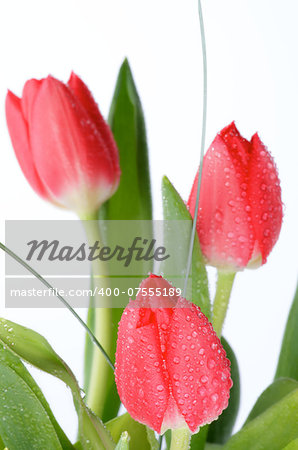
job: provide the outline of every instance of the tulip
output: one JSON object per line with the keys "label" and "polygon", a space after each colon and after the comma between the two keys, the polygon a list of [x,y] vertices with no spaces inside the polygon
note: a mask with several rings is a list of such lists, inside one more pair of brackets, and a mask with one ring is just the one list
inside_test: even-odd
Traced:
{"label": "tulip", "polygon": [[[197,230],[202,251],[208,263],[218,268],[233,272],[240,270],[246,267],[257,267],[266,262],[267,258],[278,238],[280,232],[282,220],[282,205],[280,184],[276,167],[272,157],[256,133],[252,138],[250,142],[241,136],[233,122],[221,131],[216,137],[204,157],[197,224]],[[188,202],[190,212],[194,218],[198,180],[197,173]]]}
{"label": "tulip", "polygon": [[118,151],[111,132],[100,113],[99,109],[87,87],[79,77],[72,73],[67,85],[50,76],[41,80],[30,79],[24,86],[22,98],[19,98],[9,91],[6,100],[6,113],[8,128],[17,159],[25,176],[34,190],[42,197],[55,204],[77,212],[82,218],[94,212],[117,190],[120,175]]}
{"label": "tulip", "polygon": [[169,429],[187,428],[194,434],[199,427],[216,419],[228,405],[229,393],[232,383],[230,376],[230,363],[220,342],[207,318],[197,306],[180,297],[177,291],[164,278],[151,275],[142,282],[136,300],[130,301],[123,314],[119,325],[115,374],[117,387],[120,398],[127,410],[134,419],[150,427],[158,433],[162,433]]}

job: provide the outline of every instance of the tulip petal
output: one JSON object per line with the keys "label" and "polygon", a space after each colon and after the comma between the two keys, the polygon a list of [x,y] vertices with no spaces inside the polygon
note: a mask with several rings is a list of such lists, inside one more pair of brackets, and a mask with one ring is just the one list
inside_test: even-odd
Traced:
{"label": "tulip petal", "polygon": [[249,173],[250,183],[248,192],[252,211],[251,215],[254,227],[256,239],[262,256],[262,263],[264,264],[267,258],[278,238],[280,232],[282,221],[282,206],[280,182],[278,176],[277,169],[273,159],[267,149],[261,141],[257,133],[251,139],[252,152]]}
{"label": "tulip petal", "polygon": [[[241,163],[240,158],[234,156],[234,150],[231,154],[223,138],[218,134],[207,152],[204,158],[197,227],[200,242],[203,254],[212,265],[225,268],[231,267],[232,271],[245,267],[251,258],[254,242],[253,228],[251,224],[250,211],[247,196],[247,168]],[[194,217],[198,179],[197,173],[188,202],[190,212]],[[243,145],[241,141],[239,145],[243,154]],[[235,150],[238,145],[234,141]]]}
{"label": "tulip petal", "polygon": [[6,115],[8,128],[15,153],[21,168],[25,176],[34,190],[40,195],[45,198],[50,198],[39,176],[35,166],[32,153],[30,149],[28,129],[27,123],[22,112],[22,104],[21,99],[14,95],[12,92],[8,91],[6,99]]}
{"label": "tulip petal", "polygon": [[118,159],[118,150],[114,139],[111,131],[108,125],[103,118],[101,114],[97,104],[94,99],[90,91],[84,82],[73,72],[72,72],[68,82],[68,85],[74,93],[76,97],[80,102],[89,116],[91,121],[95,124],[99,133],[103,139],[106,145],[109,149],[111,158],[111,162],[114,166],[114,170],[120,175],[120,169]]}
{"label": "tulip petal", "polygon": [[229,151],[231,157],[236,159],[240,165],[244,166],[242,167],[248,166],[250,155],[251,149],[250,142],[243,138],[236,127],[234,121],[232,123],[220,131],[219,135],[221,136]]}
{"label": "tulip petal", "polygon": [[23,112],[23,114],[26,119],[27,123],[31,122],[30,121],[30,117],[33,106],[36,98],[42,85],[43,81],[43,80],[30,79],[25,83],[22,94],[21,104]]}
{"label": "tulip petal", "polygon": [[229,393],[232,383],[230,376],[229,362],[226,358],[226,354],[208,319],[203,315],[198,307],[181,298],[177,304],[169,330],[166,357],[166,365],[172,388],[172,393],[181,414],[192,432],[196,432],[199,427],[216,419],[228,405]]}
{"label": "tulip petal", "polygon": [[78,210],[82,209],[89,210],[94,203],[99,205],[113,193],[118,183],[113,164],[107,147],[95,126],[90,120],[88,115],[69,88],[59,81],[49,76],[42,83],[28,116],[29,122],[31,147],[36,167],[43,182],[57,199],[70,209]]}
{"label": "tulip petal", "polygon": [[[158,432],[160,432],[170,393],[167,380],[167,375],[164,369],[163,360],[160,345],[158,327],[154,319],[154,315],[150,308],[137,308],[128,306],[122,316],[119,326],[116,359],[116,367],[115,374],[117,387],[120,398],[130,415],[138,421],[147,425]],[[144,322],[144,316],[148,319]]]}

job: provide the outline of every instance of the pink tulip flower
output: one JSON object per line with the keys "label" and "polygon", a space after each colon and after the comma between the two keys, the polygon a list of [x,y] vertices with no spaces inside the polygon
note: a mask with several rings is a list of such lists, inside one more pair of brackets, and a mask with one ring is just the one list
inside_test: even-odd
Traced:
{"label": "pink tulip flower", "polygon": [[142,282],[136,300],[130,302],[123,313],[119,326],[116,356],[116,382],[120,398],[127,410],[134,419],[152,428],[158,433],[185,426],[193,433],[197,431],[199,427],[216,419],[228,405],[229,393],[232,383],[230,376],[230,363],[223,348],[210,323],[198,307],[179,296],[176,290],[164,278],[151,275]]}
{"label": "pink tulip flower", "polygon": [[[216,137],[204,157],[197,226],[198,235],[202,251],[208,263],[220,269],[227,269],[233,271],[241,270],[247,266],[256,267],[266,262],[267,258],[278,238],[282,222],[282,205],[280,184],[276,167],[272,157],[256,133],[249,142],[241,136],[233,122],[221,131]],[[198,177],[197,173],[188,202],[190,213],[194,216],[196,200]]]}
{"label": "pink tulip flower", "polygon": [[9,91],[6,100],[6,113],[8,128],[17,159],[25,176],[32,187],[39,195],[53,203],[75,211],[80,215],[87,215],[93,212],[114,193],[118,186],[120,174],[118,151],[110,129],[104,120],[88,88],[78,76],[72,73],[67,85],[50,76],[41,80],[30,79],[24,86],[22,98],[19,98]]}

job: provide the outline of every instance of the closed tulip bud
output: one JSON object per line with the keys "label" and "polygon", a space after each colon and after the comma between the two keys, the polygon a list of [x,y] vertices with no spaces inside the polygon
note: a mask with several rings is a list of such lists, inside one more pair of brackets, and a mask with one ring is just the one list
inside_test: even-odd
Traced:
{"label": "closed tulip bud", "polygon": [[170,429],[186,427],[193,433],[197,431],[199,427],[216,419],[228,405],[229,393],[232,383],[230,376],[230,363],[220,342],[207,318],[198,307],[179,296],[177,291],[163,278],[152,275],[142,282],[136,300],[130,302],[123,313],[119,326],[116,356],[116,382],[120,398],[127,410],[133,418],[160,433]]}
{"label": "closed tulip bud", "polygon": [[[241,136],[233,122],[221,131],[216,137],[204,157],[197,224],[197,229],[202,251],[208,263],[220,269],[226,269],[232,271],[240,270],[246,267],[257,267],[266,262],[267,258],[278,238],[282,222],[282,205],[280,184],[276,167],[272,157],[256,133],[249,142]],[[190,212],[194,217],[197,191],[198,177],[197,173],[188,202]]]}
{"label": "closed tulip bud", "polygon": [[73,73],[66,85],[51,76],[41,80],[30,79],[24,86],[22,98],[19,98],[9,91],[6,100],[6,114],[8,127],[12,142],[18,161],[25,176],[34,190],[45,199],[60,206],[76,211],[79,215],[84,216],[94,212],[116,191],[119,181],[120,173],[118,151],[111,132],[101,115],[97,105],[87,87],[79,77]]}

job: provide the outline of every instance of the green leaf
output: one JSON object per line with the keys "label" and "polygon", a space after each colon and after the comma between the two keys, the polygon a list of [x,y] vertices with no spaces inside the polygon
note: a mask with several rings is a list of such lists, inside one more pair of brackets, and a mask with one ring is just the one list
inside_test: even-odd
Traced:
{"label": "green leaf", "polygon": [[147,437],[151,450],[159,450],[159,441],[157,441],[154,431],[151,428],[147,427],[146,426]]}
{"label": "green leaf", "polygon": [[[108,120],[119,150],[121,173],[120,184],[115,194],[101,207],[99,215],[100,219],[111,220],[137,220],[152,221],[152,207],[150,181],[147,143],[144,117],[142,107],[129,64],[125,59],[120,69],[111,106]],[[102,406],[101,418],[105,422],[116,416],[119,409],[120,402],[115,383],[113,373],[108,373],[106,381],[106,400]],[[114,345],[109,356],[114,361],[116,346],[118,326],[123,310],[122,308],[112,308],[112,321],[110,328]],[[88,393],[88,377],[90,377],[90,364],[93,354],[93,349],[89,346],[90,340],[87,336],[85,359],[85,387]],[[91,307],[89,311],[87,324],[94,332],[94,312]],[[110,287],[113,291],[114,287],[119,288],[119,281],[110,279]],[[137,273],[148,273],[151,267],[150,263]],[[138,282],[131,280],[129,287],[133,288],[138,286]],[[144,224],[146,231],[148,230],[148,224]],[[109,245],[112,239],[108,239]],[[98,315],[102,314],[98,310]]]}
{"label": "green leaf", "polygon": [[[59,425],[54,416],[42,392],[31,375],[23,364],[18,357],[17,357],[10,351],[5,349],[1,343],[0,345],[0,364],[4,364],[14,371],[26,384],[39,401],[42,406],[43,407],[53,426],[63,449],[73,449],[73,446]],[[1,447],[1,440],[0,442],[0,449]]]}
{"label": "green leaf", "polygon": [[298,284],[292,305],[290,310],[286,327],[284,335],[281,349],[277,368],[275,376],[275,379],[282,377],[286,377],[294,379],[298,381],[298,344],[297,346],[298,338]]}
{"label": "green leaf", "polygon": [[171,430],[167,430],[164,435],[165,443],[166,441],[166,446],[167,450],[171,449],[170,448],[171,442]]}
{"label": "green leaf", "polygon": [[37,397],[23,379],[10,367],[1,361],[0,364],[0,434],[3,441],[10,450],[24,450],[28,449],[41,450],[47,449],[52,450],[61,450],[62,448],[57,435],[49,417]]}
{"label": "green leaf", "polygon": [[121,435],[119,442],[118,442],[115,450],[129,450],[130,446],[129,445],[130,438],[128,433],[125,430]]}
{"label": "green leaf", "polygon": [[280,378],[271,384],[261,395],[258,399],[250,413],[244,425],[254,419],[280,400],[294,390],[298,388],[298,381],[287,378]]}
{"label": "green leaf", "polygon": [[228,440],[231,435],[237,416],[239,408],[240,398],[240,377],[238,365],[235,354],[230,346],[226,340],[222,336],[221,341],[223,346],[231,363],[231,377],[233,381],[233,387],[231,388],[230,395],[229,404],[226,410],[225,409],[218,419],[210,424],[208,434],[207,441],[213,443],[224,444]]}
{"label": "green leaf", "polygon": [[0,319],[0,342],[22,359],[42,370],[64,381],[71,388],[74,404],[78,415],[79,423],[79,438],[83,448],[87,450],[106,449],[114,449],[115,445],[110,435],[102,423],[86,406],[81,396],[81,391],[73,374],[67,365],[55,352],[44,337],[32,330],[4,319]]}
{"label": "green leaf", "polygon": [[119,150],[121,173],[120,185],[117,191],[109,201],[105,203],[101,209],[102,218],[113,220],[152,220],[152,207],[147,143],[144,117],[142,107],[129,64],[127,60],[125,59],[120,69],[110,110],[108,121],[111,128]]}
{"label": "green leaf", "polygon": [[282,449],[285,450],[298,450],[298,439],[296,439],[294,440],[287,445],[287,446]]}
{"label": "green leaf", "polygon": [[123,431],[127,431],[130,437],[130,450],[140,450],[138,449],[147,450],[151,449],[148,439],[146,428],[146,426],[137,422],[127,413],[122,415],[111,420],[105,424],[107,428],[110,432],[114,441],[117,442],[120,438]]}
{"label": "green leaf", "polygon": [[190,447],[191,450],[201,450],[205,449],[206,442],[208,431],[209,425],[204,425],[206,426],[201,427],[198,433],[194,434],[191,438]]}
{"label": "green leaf", "polygon": [[0,436],[0,450],[1,450],[5,449],[5,445],[2,440]]}
{"label": "green leaf", "polygon": [[223,450],[279,450],[298,437],[298,389],[295,389],[261,414],[248,423],[225,444]]}
{"label": "green leaf", "polygon": [[220,450],[224,447],[222,445],[210,443],[207,443],[205,447],[205,450]]}
{"label": "green leaf", "polygon": [[[204,314],[210,319],[211,314],[210,299],[209,295],[207,274],[199,244],[198,238],[196,233],[193,251],[192,262],[192,281],[191,292],[188,292],[187,298],[191,301],[199,306]],[[181,220],[190,222],[189,230],[191,230],[192,218],[184,202],[174,187],[170,182],[167,177],[164,177],[162,185],[164,220],[169,221],[174,221]],[[185,248],[188,254],[190,239],[190,234],[186,235],[181,235],[177,236],[179,244],[177,247],[178,252]],[[172,264],[174,264],[176,258],[171,255],[172,257],[165,260],[162,270],[165,274],[165,277],[174,270]],[[167,241],[173,241],[174,237],[170,235]],[[165,241],[167,238],[167,234],[165,229]]]}

